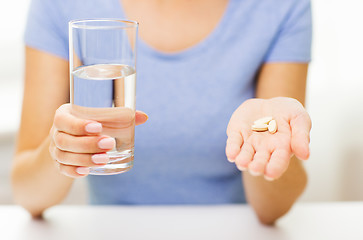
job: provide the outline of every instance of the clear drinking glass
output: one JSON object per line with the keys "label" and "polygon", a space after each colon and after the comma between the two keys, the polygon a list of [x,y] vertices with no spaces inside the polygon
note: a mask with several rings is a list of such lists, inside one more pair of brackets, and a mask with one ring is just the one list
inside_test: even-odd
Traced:
{"label": "clear drinking glass", "polygon": [[133,167],[134,150],[135,107],[136,83],[136,43],[138,26],[137,22],[127,20],[105,19],[90,19],[88,20],[74,20],[69,23],[70,79],[70,98],[72,109],[72,114],[81,118],[94,120],[102,124],[103,130],[102,134],[115,138],[116,146],[112,151],[107,152],[110,158],[109,163],[104,166],[90,168],[90,174],[97,175],[107,175],[121,173],[129,170]]}

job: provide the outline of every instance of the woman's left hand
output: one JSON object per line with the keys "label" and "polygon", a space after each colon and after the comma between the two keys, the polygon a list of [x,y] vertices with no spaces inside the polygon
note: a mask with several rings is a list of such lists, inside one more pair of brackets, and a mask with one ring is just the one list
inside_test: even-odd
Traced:
{"label": "woman's left hand", "polygon": [[[228,160],[235,163],[238,169],[242,170],[248,170],[253,176],[264,175],[267,180],[274,180],[279,178],[287,169],[291,158],[293,154],[300,159],[304,160],[309,158],[310,153],[309,149],[311,122],[309,115],[301,103],[295,99],[284,97],[278,97],[270,99],[250,99],[241,104],[233,114],[229,122],[227,130],[227,136],[226,153]],[[267,132],[255,132],[250,129],[254,121],[261,118],[270,116],[276,120],[278,128],[277,132],[273,134]]]}

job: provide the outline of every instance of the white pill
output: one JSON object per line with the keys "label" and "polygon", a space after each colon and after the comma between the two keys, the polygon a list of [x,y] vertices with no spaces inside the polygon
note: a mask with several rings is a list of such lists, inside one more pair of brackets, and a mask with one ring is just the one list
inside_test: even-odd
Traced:
{"label": "white pill", "polygon": [[251,129],[254,131],[260,132],[267,131],[268,129],[268,125],[266,124],[255,124],[253,125],[252,125]]}
{"label": "white pill", "polygon": [[276,120],[271,120],[268,125],[268,131],[273,134],[274,133],[276,133],[277,129],[277,124]]}
{"label": "white pill", "polygon": [[270,117],[264,117],[259,119],[255,121],[254,120],[254,125],[267,124],[272,120],[273,120],[273,118],[269,116]]}

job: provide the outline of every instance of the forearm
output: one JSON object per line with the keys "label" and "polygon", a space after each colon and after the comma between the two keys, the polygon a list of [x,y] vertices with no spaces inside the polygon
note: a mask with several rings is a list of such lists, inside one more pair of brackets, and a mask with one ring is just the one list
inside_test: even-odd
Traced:
{"label": "forearm", "polygon": [[[307,180],[307,176],[304,168],[301,162],[295,156],[292,157],[287,171],[278,179],[271,182],[267,181],[262,177],[256,177],[252,176],[248,173],[243,174],[244,185],[246,190],[247,199],[255,210],[262,223],[271,224],[276,220],[287,212],[304,190]],[[280,96],[285,97],[289,97],[297,99],[300,103],[304,104],[307,72],[308,68],[308,64],[282,63],[272,63],[270,64],[265,64],[261,69],[258,79],[256,90],[256,97],[266,99]]]}
{"label": "forearm", "polygon": [[260,221],[265,224],[272,224],[280,217],[286,214],[296,200],[302,193],[307,183],[307,176],[300,160],[293,157],[287,170],[281,178],[271,182],[264,179],[263,176],[257,177],[251,175],[247,172],[243,172],[243,179],[246,196],[249,203],[254,209]]}
{"label": "forearm", "polygon": [[25,208],[35,217],[40,216],[45,209],[61,202],[67,194],[73,182],[73,179],[60,174],[51,158],[49,151],[49,145],[50,141],[48,137],[37,149],[24,151],[16,153],[12,172],[13,195],[16,202]]}

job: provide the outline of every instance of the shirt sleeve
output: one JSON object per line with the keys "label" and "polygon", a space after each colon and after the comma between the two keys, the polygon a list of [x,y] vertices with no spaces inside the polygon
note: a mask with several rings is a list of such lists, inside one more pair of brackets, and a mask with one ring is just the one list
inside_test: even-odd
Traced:
{"label": "shirt sleeve", "polygon": [[24,39],[26,45],[33,48],[53,54],[60,57],[64,59],[68,59],[69,52],[68,51],[68,28],[67,24],[62,19],[60,9],[56,6],[57,1],[51,0],[32,0],[28,13],[27,21],[25,30]]}
{"label": "shirt sleeve", "polygon": [[309,62],[311,59],[312,25],[311,9],[311,5],[310,0],[296,0],[294,5],[290,8],[290,10],[283,21],[279,30],[265,58],[265,62]]}

